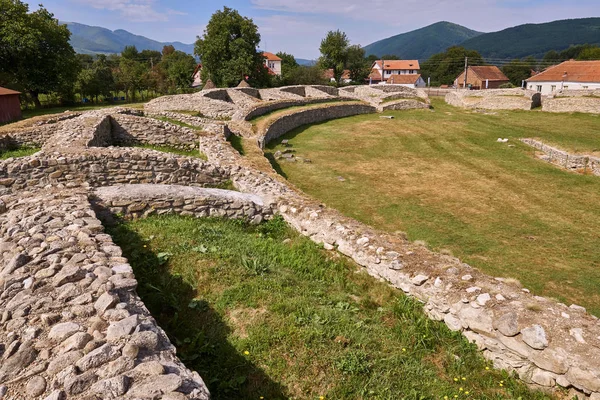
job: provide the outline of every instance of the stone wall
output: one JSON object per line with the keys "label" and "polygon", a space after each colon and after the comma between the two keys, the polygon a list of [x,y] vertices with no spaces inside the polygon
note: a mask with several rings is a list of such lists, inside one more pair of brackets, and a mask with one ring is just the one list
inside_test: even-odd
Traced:
{"label": "stone wall", "polygon": [[554,95],[544,98],[542,110],[548,112],[576,112],[596,114],[600,114],[600,90],[576,91],[570,91],[565,91],[559,92]]}
{"label": "stone wall", "polygon": [[541,94],[533,91],[520,89],[491,89],[487,90],[456,90],[448,93],[445,97],[445,102],[456,107],[475,109],[498,110],[529,110],[538,107],[542,104]]}
{"label": "stone wall", "polygon": [[0,217],[0,279],[3,289],[1,296],[0,347],[3,360],[0,366],[0,394],[8,399],[125,399],[209,399],[208,390],[198,374],[187,369],[176,357],[176,351],[164,332],[156,323],[136,293],[137,282],[132,269],[103,227],[88,203],[86,190],[48,190],[2,195],[3,207]]}
{"label": "stone wall", "polygon": [[218,135],[224,135],[226,139],[231,133],[227,125],[224,121],[218,121],[186,114],[168,111],[161,112],[145,112],[144,115],[148,117],[164,117],[184,123],[193,126],[200,128],[202,131]]}
{"label": "stone wall", "polygon": [[600,176],[600,158],[586,155],[571,154],[555,147],[549,146],[539,141],[532,139],[521,139],[522,142],[539,150],[545,154],[545,155],[540,158],[565,169],[572,170],[583,173],[591,173],[594,175]]}
{"label": "stone wall", "polygon": [[376,112],[376,108],[371,106],[359,104],[339,104],[304,110],[284,116],[272,122],[265,130],[264,134],[258,140],[259,146],[263,149],[265,144],[274,139],[279,137],[292,130],[303,125],[311,124],[328,120],[363,114],[372,113]]}
{"label": "stone wall", "polygon": [[145,185],[120,185],[98,188],[94,190],[94,203],[97,209],[104,209],[127,218],[139,218],[151,215],[176,214],[198,218],[213,217],[222,217],[246,220],[256,224],[272,217],[273,212],[269,207],[265,207],[260,197],[233,191],[174,185]]}
{"label": "stone wall", "polygon": [[[258,104],[247,110],[238,117],[234,117],[233,119],[241,119],[248,121],[252,119],[271,112],[283,109],[297,106],[301,106],[324,103],[334,101],[330,98],[305,98],[307,99],[291,100],[283,100],[274,102],[270,102]],[[342,101],[347,99],[338,99]]]}
{"label": "stone wall", "polygon": [[431,108],[430,104],[426,103],[427,102],[411,99],[399,99],[401,100],[396,100],[380,104],[378,107],[378,111],[399,110],[422,109],[429,109]]}
{"label": "stone wall", "polygon": [[191,150],[198,148],[199,132],[195,130],[155,119],[125,115],[116,115],[111,118],[112,139],[114,143],[123,146],[129,146],[142,143],[152,145],[172,146],[172,147]]}

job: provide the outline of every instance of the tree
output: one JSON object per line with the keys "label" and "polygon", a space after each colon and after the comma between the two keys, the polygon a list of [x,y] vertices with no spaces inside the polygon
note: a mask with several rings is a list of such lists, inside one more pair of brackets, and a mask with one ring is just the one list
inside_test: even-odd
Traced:
{"label": "tree", "polygon": [[345,33],[338,30],[336,31],[329,31],[325,38],[321,42],[320,48],[321,56],[319,60],[320,65],[325,69],[332,69],[335,81],[339,83],[341,79],[348,57],[348,51],[349,41]]}
{"label": "tree", "polygon": [[596,46],[595,46],[583,50],[576,59],[580,60],[600,60],[600,47]]}
{"label": "tree", "polygon": [[237,11],[225,6],[222,11],[217,11],[211,18],[202,37],[198,37],[195,46],[195,53],[202,61],[203,66],[202,73],[203,80],[211,79],[214,84],[219,87],[228,87],[236,85],[247,76],[253,85],[260,86],[268,85],[269,78],[267,70],[264,64],[264,57],[257,50],[260,40],[258,28],[251,19],[241,16]]}
{"label": "tree", "polygon": [[347,62],[346,67],[349,71],[350,78],[352,82],[357,83],[363,83],[369,75],[371,65],[365,57],[365,53],[364,49],[359,46],[361,45],[354,45],[347,48]]}
{"label": "tree", "polygon": [[196,66],[196,61],[193,56],[180,51],[167,51],[162,57],[159,67],[164,71],[167,81],[168,91],[176,91],[179,89],[185,89],[189,88],[192,82],[192,75]]}
{"label": "tree", "polygon": [[275,54],[282,59],[282,73],[281,77],[276,77],[276,86],[282,85],[286,85],[295,84],[292,78],[295,74],[295,71],[299,66],[294,56],[290,54],[283,52],[279,52]]}
{"label": "tree", "polygon": [[0,82],[4,84],[9,84],[29,93],[37,108],[41,107],[38,95],[42,93],[59,92],[63,99],[70,95],[80,66],[73,49],[69,43],[70,33],[65,24],[61,26],[51,13],[41,6],[36,12],[29,13],[28,5],[18,0],[0,0],[0,74],[6,82]]}
{"label": "tree", "polygon": [[139,61],[140,56],[139,52],[136,47],[137,46],[131,45],[133,46],[125,46],[122,52],[121,53],[121,57],[127,59],[132,60]]}
{"label": "tree", "polygon": [[312,66],[300,66],[292,71],[290,75],[290,79],[291,83],[299,85],[323,85],[328,83],[328,81],[325,77],[322,69],[317,65]]}
{"label": "tree", "polygon": [[460,75],[464,68],[465,57],[469,57],[469,65],[486,65],[482,57],[476,50],[468,50],[462,47],[454,46],[447,49],[445,52],[436,54],[431,57],[426,61],[421,64],[421,75],[426,79],[430,77],[433,86],[444,84],[452,84],[456,78]]}
{"label": "tree", "polygon": [[536,61],[533,57],[529,57],[522,60],[516,59],[507,64],[502,67],[502,71],[509,79],[512,85],[520,87],[522,86],[522,81],[527,79],[531,77],[531,71],[537,68]]}

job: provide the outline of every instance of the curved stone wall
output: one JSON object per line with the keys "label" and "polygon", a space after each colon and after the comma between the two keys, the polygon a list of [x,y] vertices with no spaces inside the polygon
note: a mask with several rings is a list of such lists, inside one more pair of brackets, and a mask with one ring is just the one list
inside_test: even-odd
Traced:
{"label": "curved stone wall", "polygon": [[456,90],[448,93],[445,97],[445,102],[456,107],[474,109],[501,110],[530,110],[542,105],[541,94],[533,91],[520,89],[491,89],[487,90],[477,90],[473,91],[467,90]]}
{"label": "curved stone wall", "polygon": [[[240,116],[243,120],[248,121],[252,119],[269,113],[275,111],[291,107],[300,106],[323,103],[332,101],[332,98],[306,98],[308,99],[294,100],[283,100],[274,102],[270,102],[265,104],[259,104],[255,106],[248,110],[244,114]],[[347,99],[338,99],[342,101]]]}
{"label": "curved stone wall", "polygon": [[372,113],[377,111],[375,107],[361,104],[340,104],[338,105],[330,105],[319,108],[308,109],[285,115],[275,120],[266,128],[264,134],[258,139],[259,147],[264,148],[265,144],[274,139],[279,137],[296,128],[304,125],[316,123],[328,120],[363,114]]}

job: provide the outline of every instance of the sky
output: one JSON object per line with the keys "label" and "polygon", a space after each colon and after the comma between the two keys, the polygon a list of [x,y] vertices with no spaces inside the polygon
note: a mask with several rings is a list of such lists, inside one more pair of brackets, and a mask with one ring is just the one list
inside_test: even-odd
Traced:
{"label": "sky", "polygon": [[[319,54],[318,48],[321,40],[328,31],[339,29],[346,32],[352,44],[366,45],[378,40],[426,26],[439,21],[453,22],[481,32],[491,32],[526,23],[538,23],[571,18],[600,17],[600,0],[362,0],[197,0],[193,1],[177,0],[47,0],[42,4],[61,21],[74,22],[107,28],[112,30],[121,29],[162,42],[173,41],[193,43],[198,35],[202,34],[212,14],[225,6],[238,10],[242,15],[253,19],[259,28],[262,40],[260,49],[273,52],[283,51],[294,55],[298,58],[315,59]],[[37,8],[37,1],[30,3],[31,10]]]}

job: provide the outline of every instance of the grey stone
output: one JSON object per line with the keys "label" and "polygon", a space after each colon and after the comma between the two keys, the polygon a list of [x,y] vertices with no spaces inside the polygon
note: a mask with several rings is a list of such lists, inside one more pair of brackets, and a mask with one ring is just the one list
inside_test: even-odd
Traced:
{"label": "grey stone", "polygon": [[65,340],[61,346],[61,351],[66,352],[73,350],[80,350],[84,348],[88,342],[90,342],[93,338],[91,335],[85,332],[77,332],[66,340]]}
{"label": "grey stone", "polygon": [[41,395],[45,392],[46,388],[46,380],[41,376],[33,376],[29,381],[26,386],[26,390],[27,394],[31,397],[37,397]]}
{"label": "grey stone", "polygon": [[422,275],[418,275],[414,277],[411,280],[412,283],[417,286],[422,286],[429,278],[428,276]]}
{"label": "grey stone", "polygon": [[157,348],[159,341],[158,335],[154,332],[150,331],[142,331],[138,332],[134,332],[129,342],[136,345],[136,346],[150,350],[153,350]]}
{"label": "grey stone", "polygon": [[128,395],[133,397],[138,396],[155,396],[176,391],[181,385],[183,381],[178,375],[172,374],[168,374],[166,375],[160,375],[151,377],[138,384],[133,386],[128,393]]}
{"label": "grey stone", "polygon": [[444,321],[450,330],[455,331],[462,331],[463,328],[461,320],[457,318],[451,314],[446,314],[444,317]]}
{"label": "grey stone", "polygon": [[62,342],[67,338],[81,330],[81,326],[79,324],[72,322],[66,322],[58,324],[53,326],[48,335],[49,339],[58,341]]}
{"label": "grey stone", "polygon": [[14,378],[18,375],[37,358],[38,352],[32,345],[31,341],[22,343],[17,351],[17,352],[3,361],[0,367],[0,384]]}
{"label": "grey stone", "polygon": [[513,312],[508,312],[495,319],[493,324],[494,328],[498,330],[502,335],[510,337],[515,336],[520,332],[519,327],[517,314]]}
{"label": "grey stone", "polygon": [[533,370],[531,377],[532,382],[545,387],[554,387],[556,384],[554,374],[537,368]]}
{"label": "grey stone", "polygon": [[143,376],[149,376],[162,375],[165,371],[164,366],[160,362],[156,361],[149,361],[140,364],[135,367],[133,372],[138,375]]}
{"label": "grey stone", "polygon": [[65,391],[70,395],[77,395],[82,393],[89,389],[93,383],[97,381],[98,377],[95,373],[91,371],[87,371],[80,375],[76,375],[72,377],[67,378],[64,383]]}
{"label": "grey stone", "polygon": [[104,312],[112,307],[119,302],[118,296],[113,295],[105,291],[98,299],[93,306],[100,315],[104,314]]}
{"label": "grey stone", "polygon": [[98,367],[106,363],[114,360],[120,356],[119,351],[114,348],[109,344],[106,344],[92,351],[77,361],[76,365],[80,370],[85,371],[89,370],[89,369]]}
{"label": "grey stone", "polygon": [[101,395],[103,399],[113,399],[118,398],[126,393],[129,387],[129,378],[123,375],[120,375],[115,377],[97,382],[91,386],[91,392]]}
{"label": "grey stone", "polygon": [[66,394],[64,391],[60,390],[55,390],[48,396],[43,400],[65,400],[66,398]]}
{"label": "grey stone", "polygon": [[57,287],[61,286],[66,283],[75,282],[84,278],[85,276],[85,271],[80,268],[79,266],[75,265],[66,265],[55,275],[52,281],[53,286]]}
{"label": "grey stone", "polygon": [[68,366],[76,363],[84,354],[80,351],[72,351],[67,353],[59,355],[52,360],[49,364],[47,370],[48,375],[53,376],[57,374],[62,370]]}
{"label": "grey stone", "polygon": [[14,255],[10,261],[5,266],[0,274],[0,276],[5,276],[13,273],[16,269],[20,268],[30,262],[33,259],[28,255],[21,253],[17,253],[19,254]]}
{"label": "grey stone", "polygon": [[484,293],[479,295],[476,300],[477,304],[481,306],[485,306],[491,299],[491,297],[488,293]]}
{"label": "grey stone", "polygon": [[569,368],[567,354],[563,349],[559,348],[555,349],[548,348],[544,350],[535,354],[532,360],[539,368],[552,372],[556,374],[565,374]]}
{"label": "grey stone", "polygon": [[467,324],[470,329],[478,333],[486,334],[490,334],[493,332],[492,319],[488,312],[482,309],[476,309],[469,307],[464,307],[458,312],[458,316],[463,322]]}
{"label": "grey stone", "polygon": [[579,328],[574,328],[570,330],[570,334],[578,343],[582,344],[586,344],[586,342],[583,336],[583,329]]}
{"label": "grey stone", "polygon": [[520,338],[516,337],[509,337],[500,335],[499,338],[500,342],[509,349],[516,353],[520,356],[525,358],[529,358],[531,356],[532,352],[531,348],[523,342]]}
{"label": "grey stone", "polygon": [[600,392],[600,373],[596,371],[592,371],[578,367],[572,366],[569,370],[566,375],[567,379],[571,382],[572,385],[580,389],[593,392]]}
{"label": "grey stone", "polygon": [[532,326],[521,330],[522,338],[524,342],[534,349],[542,350],[548,347],[548,342],[545,331],[542,326],[538,325],[534,325]]}
{"label": "grey stone", "polygon": [[111,323],[107,331],[107,341],[115,341],[123,337],[130,335],[139,323],[139,316],[136,314],[114,323]]}

